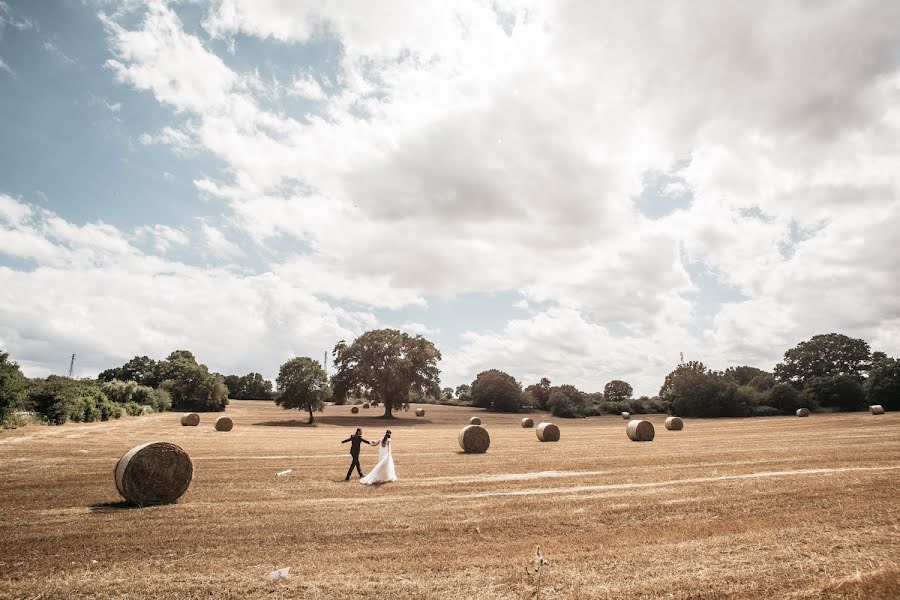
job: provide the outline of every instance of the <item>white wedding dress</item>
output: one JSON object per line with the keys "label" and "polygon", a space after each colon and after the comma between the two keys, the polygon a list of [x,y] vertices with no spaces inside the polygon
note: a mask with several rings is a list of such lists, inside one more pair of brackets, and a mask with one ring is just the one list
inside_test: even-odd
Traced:
{"label": "white wedding dress", "polygon": [[391,449],[391,440],[387,439],[384,445],[379,443],[379,459],[377,465],[371,470],[369,474],[359,480],[361,484],[370,485],[381,483],[392,482],[397,480]]}

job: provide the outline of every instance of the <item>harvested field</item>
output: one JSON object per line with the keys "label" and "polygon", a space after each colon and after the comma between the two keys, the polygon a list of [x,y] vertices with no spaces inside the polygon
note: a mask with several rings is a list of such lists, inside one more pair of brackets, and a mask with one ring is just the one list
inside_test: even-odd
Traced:
{"label": "harvested field", "polygon": [[[210,427],[181,427],[179,413],[156,414],[101,424],[36,427],[0,432],[0,541],[0,598],[344,598],[351,595],[390,598],[528,598],[534,587],[522,577],[538,543],[550,565],[544,569],[542,598],[899,598],[900,582],[900,414],[817,414],[815,419],[775,418],[690,420],[683,432],[665,430],[665,415],[644,416],[657,427],[654,441],[635,445],[624,435],[621,415],[560,422],[566,433],[557,444],[543,444],[521,424],[522,415],[489,415],[491,445],[486,454],[467,455],[460,450],[456,436],[473,412],[470,408],[427,406],[426,418],[407,413],[386,423],[375,410],[352,416],[346,407],[328,407],[315,426],[305,426],[305,414],[283,411],[268,402],[233,401],[227,412],[236,426],[226,437]],[[193,482],[178,504],[136,509],[122,503],[111,474],[117,461],[129,448],[151,440],[171,441],[187,451],[195,464]],[[368,440],[392,429],[398,482],[372,488],[342,481],[350,461],[344,440],[358,426]],[[362,448],[363,470],[374,467],[378,449]],[[281,567],[292,567],[288,578],[268,583],[266,574]],[[203,422],[211,424],[218,415],[203,415]]]}

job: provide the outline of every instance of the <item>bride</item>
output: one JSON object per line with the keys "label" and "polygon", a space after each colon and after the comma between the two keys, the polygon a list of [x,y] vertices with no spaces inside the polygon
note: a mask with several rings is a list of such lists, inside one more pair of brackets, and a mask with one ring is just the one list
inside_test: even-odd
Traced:
{"label": "bride", "polygon": [[376,466],[372,469],[368,475],[360,479],[360,483],[367,485],[397,481],[391,449],[391,431],[387,430],[380,442],[372,442],[373,445],[380,445],[379,452],[379,460]]}

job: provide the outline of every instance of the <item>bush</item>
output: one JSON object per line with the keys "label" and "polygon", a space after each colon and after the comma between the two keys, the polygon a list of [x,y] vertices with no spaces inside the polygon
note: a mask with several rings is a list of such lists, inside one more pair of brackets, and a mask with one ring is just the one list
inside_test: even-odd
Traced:
{"label": "bush", "polygon": [[763,405],[751,407],[751,416],[762,417],[777,416],[781,414],[779,410],[771,406]]}
{"label": "bush", "polygon": [[818,405],[813,398],[806,398],[805,402],[801,395],[793,385],[785,383],[778,383],[771,389],[765,397],[763,404],[777,411],[778,413],[787,415],[795,413],[798,408],[805,407],[814,410],[818,408]]}
{"label": "bush", "polygon": [[587,406],[585,400],[569,396],[558,390],[553,390],[550,394],[550,398],[548,404],[549,409],[554,416],[564,418],[584,418],[587,414]]}
{"label": "bush", "polygon": [[145,386],[137,386],[132,396],[131,401],[137,404],[151,407],[154,412],[164,412],[170,410],[172,406],[172,399],[170,394],[164,389],[155,389]]}
{"label": "bush", "polygon": [[131,401],[123,405],[124,410],[128,416],[141,416],[144,412],[144,408],[140,405],[135,402]]}
{"label": "bush", "polygon": [[10,418],[25,398],[25,379],[17,363],[8,360],[9,354],[0,350],[0,425],[7,426],[14,426],[18,425],[18,420]]}
{"label": "bush", "polygon": [[865,395],[862,387],[858,381],[849,375],[838,375],[834,376],[813,377],[806,381],[801,397],[806,406],[813,405],[851,411],[865,408]]}
{"label": "bush", "polygon": [[91,422],[121,418],[123,411],[119,405],[109,400],[97,383],[89,380],[76,380],[55,376],[51,376],[44,380],[33,381],[28,392],[28,399],[38,413],[50,424],[62,424],[68,421],[81,422]]}

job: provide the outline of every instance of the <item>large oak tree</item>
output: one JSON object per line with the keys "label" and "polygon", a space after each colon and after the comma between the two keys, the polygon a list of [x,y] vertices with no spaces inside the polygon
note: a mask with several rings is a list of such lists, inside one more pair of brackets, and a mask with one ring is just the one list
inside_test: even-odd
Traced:
{"label": "large oak tree", "polygon": [[333,350],[333,362],[336,372],[332,379],[335,396],[342,399],[351,393],[365,394],[384,405],[384,418],[392,418],[393,409],[408,402],[410,391],[416,391],[423,395],[440,396],[439,370],[437,364],[442,357],[434,344],[420,335],[412,336],[395,329],[380,329],[365,332],[350,344],[340,341]]}

